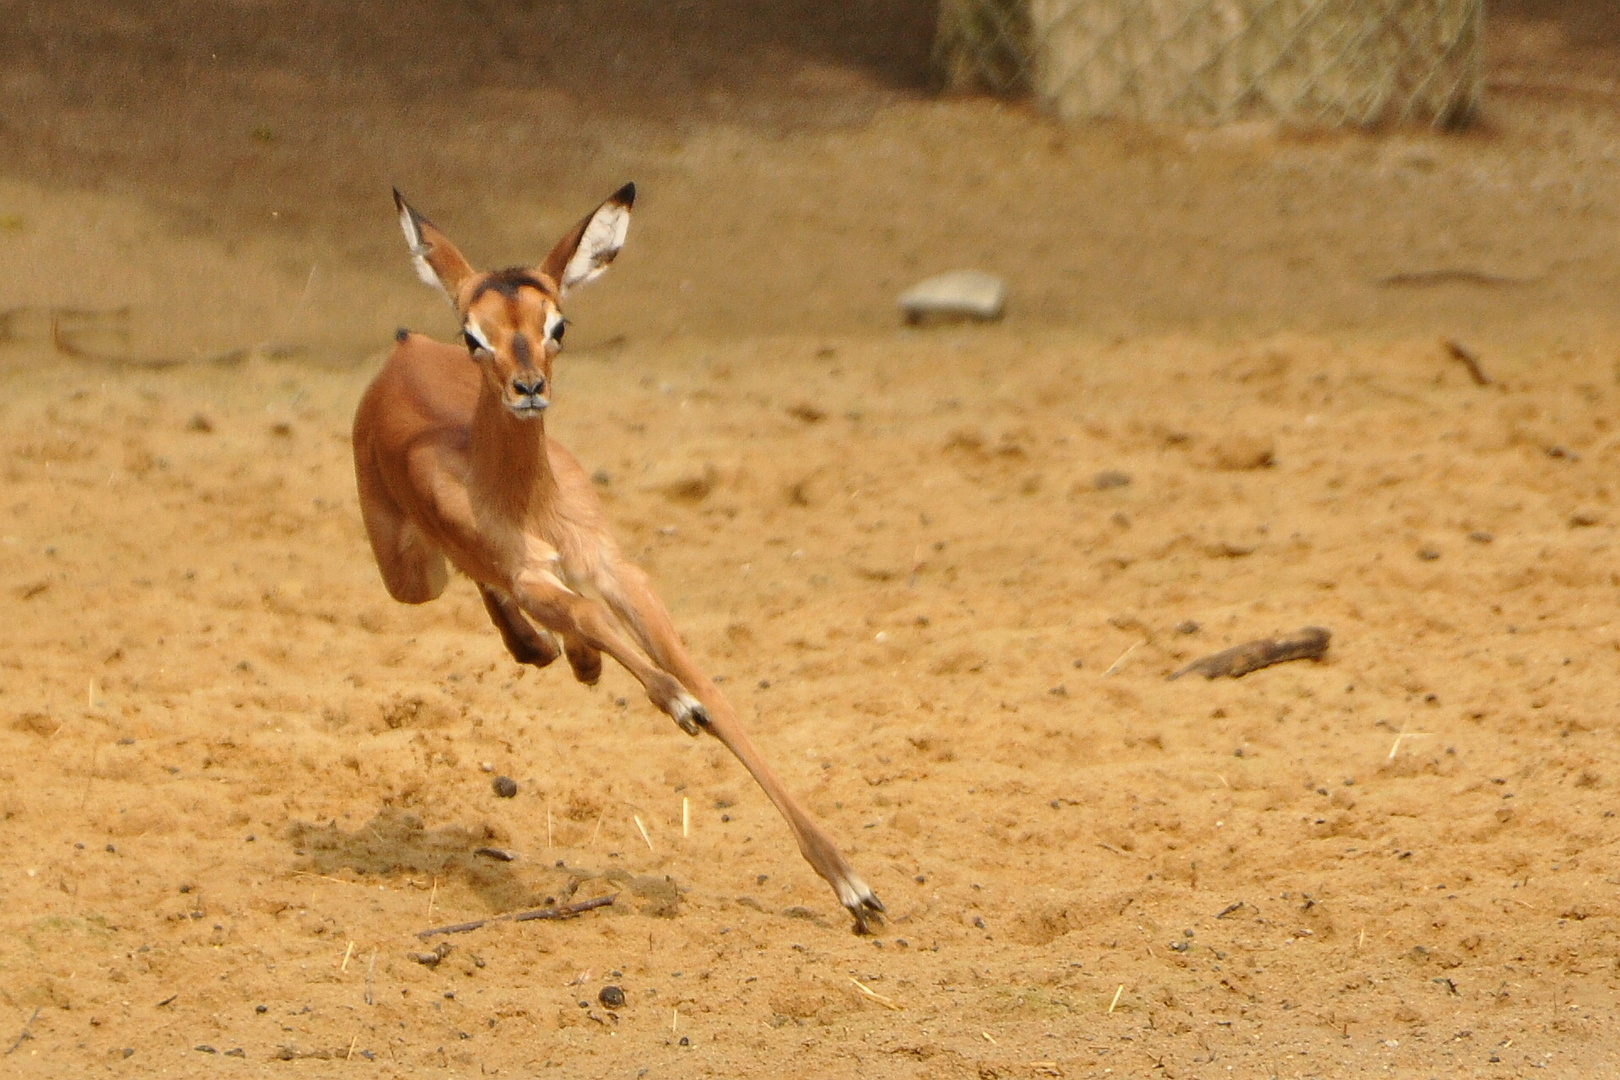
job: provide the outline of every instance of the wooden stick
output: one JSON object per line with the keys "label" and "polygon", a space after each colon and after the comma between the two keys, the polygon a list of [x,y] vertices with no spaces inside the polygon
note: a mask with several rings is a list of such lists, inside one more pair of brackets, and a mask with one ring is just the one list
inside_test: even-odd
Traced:
{"label": "wooden stick", "polygon": [[1296,659],[1320,659],[1327,650],[1331,635],[1327,629],[1313,626],[1292,633],[1250,641],[1192,662],[1172,673],[1168,678],[1174,680],[1190,673],[1201,674],[1212,680],[1221,676],[1237,678],[1258,669]]}
{"label": "wooden stick", "polygon": [[445,935],[472,931],[494,923],[568,919],[593,909],[611,905],[615,902],[617,893],[574,903],[516,912],[474,921],[432,928],[418,932],[417,936],[422,939],[441,934]]}
{"label": "wooden stick", "polygon": [[873,990],[857,979],[850,975],[849,980],[863,996],[887,1009],[894,1011],[903,1011],[904,1007],[893,1000]]}
{"label": "wooden stick", "polygon": [[1145,642],[1138,641],[1127,648],[1103,673],[1106,676],[1110,676],[1116,673],[1128,657]]}
{"label": "wooden stick", "polygon": [[1452,358],[1462,363],[1466,368],[1473,382],[1479,386],[1486,386],[1491,384],[1490,378],[1484,373],[1477,356],[1469,349],[1454,339],[1446,339],[1442,343]]}
{"label": "wooden stick", "polygon": [[8,1055],[15,1051],[25,1039],[31,1038],[30,1029],[40,1012],[40,1007],[36,1007],[33,1013],[23,1027],[22,1031],[14,1042],[4,1053]]}

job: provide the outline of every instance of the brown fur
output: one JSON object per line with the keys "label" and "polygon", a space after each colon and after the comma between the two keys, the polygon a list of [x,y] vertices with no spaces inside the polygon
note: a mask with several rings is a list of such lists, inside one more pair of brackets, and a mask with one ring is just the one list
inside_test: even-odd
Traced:
{"label": "brown fur", "polygon": [[[653,703],[693,735],[704,729],[725,744],[750,772],[786,819],[806,860],[831,884],[862,930],[883,908],[830,838],[788,792],[748,738],[729,703],[692,661],[646,575],[620,552],[586,472],[565,448],[547,437],[536,401],[550,385],[552,361],[561,345],[543,332],[562,298],[559,283],[597,214],[627,213],[634,190],[628,185],[564,237],[538,270],[476,274],[445,236],[402,203],[399,208],[420,231],[421,253],[465,320],[475,320],[493,350],[470,360],[467,351],[412,334],[403,335],[359,402],[353,443],[362,516],[389,594],[406,603],[421,603],[439,596],[447,582],[446,561],[478,583],[488,612],[517,661],[545,667],[559,654],[555,644],[528,620],[558,636],[577,678],[594,683],[605,651],[641,681]],[[588,254],[601,267],[617,252],[613,247]],[[582,594],[587,585],[602,597],[601,602]]]}

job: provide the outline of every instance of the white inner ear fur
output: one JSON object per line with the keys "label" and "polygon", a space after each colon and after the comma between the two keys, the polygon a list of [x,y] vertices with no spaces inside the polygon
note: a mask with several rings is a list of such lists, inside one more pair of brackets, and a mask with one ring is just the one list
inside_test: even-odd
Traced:
{"label": "white inner ear fur", "polygon": [[424,243],[409,206],[402,205],[400,212],[400,222],[402,230],[407,241],[416,273],[422,282],[436,289],[449,298],[449,293],[427,260],[428,248]]}
{"label": "white inner ear fur", "polygon": [[625,242],[630,216],[630,208],[617,202],[609,202],[596,211],[584,231],[579,244],[566,266],[559,287],[564,291],[591,281],[602,273],[612,261]]}

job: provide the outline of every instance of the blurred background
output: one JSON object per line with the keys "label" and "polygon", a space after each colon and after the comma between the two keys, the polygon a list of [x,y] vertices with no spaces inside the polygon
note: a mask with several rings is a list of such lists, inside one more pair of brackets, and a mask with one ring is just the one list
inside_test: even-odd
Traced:
{"label": "blurred background", "polygon": [[1286,328],[1396,336],[1462,327],[1502,339],[1579,333],[1607,314],[1620,282],[1614,227],[1620,215],[1620,8],[1606,0],[1509,0],[1489,7],[1473,121],[1441,135],[1420,119],[1369,130],[1312,128],[1261,119],[1192,128],[1116,122],[1065,124],[1017,77],[1000,96],[973,89],[998,81],[946,70],[935,35],[968,5],[1009,10],[1004,0],[955,0],[943,23],[938,0],[668,2],[661,0],[402,2],[387,9],[345,0],[183,0],[163,3],[6,3],[0,29],[0,281],[13,341],[39,335],[41,307],[122,312],[111,322],[79,317],[74,341],[139,358],[197,359],[245,348],[296,349],[323,363],[347,364],[378,350],[397,322],[446,333],[449,319],[411,277],[388,201],[395,184],[484,265],[538,259],[561,230],[626,178],[641,185],[636,224],[617,287],[576,301],[577,341],[891,329],[897,291],[931,272],[972,265],[1010,281],[1009,327],[1127,334],[1182,329],[1260,334]]}

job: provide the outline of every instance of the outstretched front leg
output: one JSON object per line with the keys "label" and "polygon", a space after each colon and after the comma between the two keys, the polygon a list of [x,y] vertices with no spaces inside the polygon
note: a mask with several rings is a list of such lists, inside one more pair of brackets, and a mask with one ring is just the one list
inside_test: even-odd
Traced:
{"label": "outstretched front leg", "polygon": [[562,637],[577,676],[583,664],[595,663],[595,675],[600,673],[600,654],[604,652],[613,657],[642,684],[653,704],[672,718],[687,733],[695,736],[709,720],[703,706],[669,673],[656,666],[619,627],[609,612],[598,602],[568,588],[547,569],[520,573],[513,596],[525,615]]}

